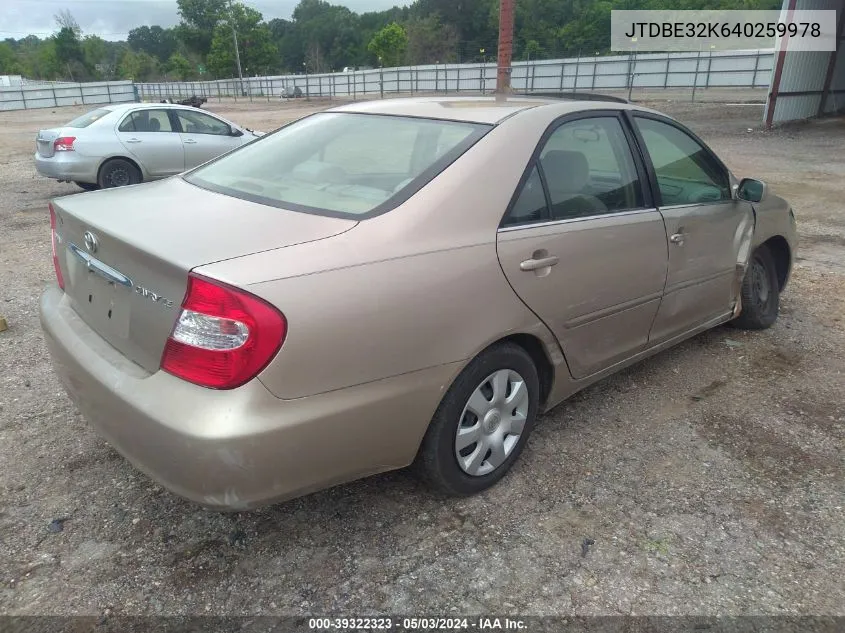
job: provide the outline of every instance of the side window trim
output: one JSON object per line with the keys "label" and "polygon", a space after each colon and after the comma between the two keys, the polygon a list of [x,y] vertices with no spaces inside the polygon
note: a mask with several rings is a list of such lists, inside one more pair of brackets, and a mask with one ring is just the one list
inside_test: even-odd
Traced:
{"label": "side window trim", "polygon": [[705,202],[687,203],[676,205],[664,205],[653,163],[644,140],[636,123],[635,119],[639,118],[651,120],[668,125],[687,135],[701,147],[709,158],[723,171],[727,178],[729,186],[732,184],[730,171],[724,163],[704,141],[690,130],[680,123],[667,117],[654,113],[629,110],[624,113],[628,124],[635,139],[647,172],[649,184],[653,192],[654,203],[659,208],[705,205],[724,204],[725,200]]}
{"label": "side window trim", "polygon": [[[627,111],[623,109],[595,109],[562,115],[549,124],[538,142],[499,223],[498,230],[512,230],[536,227],[541,224],[562,223],[578,220],[586,220],[595,217],[608,217],[656,208],[656,198],[652,191],[657,191],[651,181],[649,168],[639,150],[636,131],[625,116]],[[539,156],[552,134],[564,124],[574,121],[591,118],[604,118],[607,117],[617,118],[623,130],[637,175],[640,180],[643,199],[643,206],[639,208],[614,211],[584,218],[551,220],[551,197],[543,170],[540,166]],[[512,212],[532,171],[536,165],[543,188],[546,201],[546,206],[543,220],[512,226],[507,226],[506,221]]]}

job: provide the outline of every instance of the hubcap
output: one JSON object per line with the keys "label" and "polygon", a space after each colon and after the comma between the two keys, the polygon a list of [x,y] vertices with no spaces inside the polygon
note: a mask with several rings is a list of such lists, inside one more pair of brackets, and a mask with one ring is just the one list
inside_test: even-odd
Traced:
{"label": "hubcap", "polygon": [[128,185],[130,180],[129,174],[127,170],[123,168],[113,168],[109,174],[108,181],[114,187],[118,187]]}
{"label": "hubcap", "polygon": [[466,473],[473,476],[487,475],[503,464],[517,445],[524,429],[529,407],[529,397],[527,385],[521,375],[511,369],[502,369],[491,374],[474,390],[464,408],[455,438],[455,454],[460,468]]}

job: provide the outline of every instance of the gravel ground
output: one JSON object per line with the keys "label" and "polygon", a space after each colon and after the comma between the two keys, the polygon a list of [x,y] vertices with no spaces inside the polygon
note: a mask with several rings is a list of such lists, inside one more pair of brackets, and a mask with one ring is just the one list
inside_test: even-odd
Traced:
{"label": "gravel ground", "polygon": [[[777,326],[755,335],[721,327],[597,384],[544,416],[513,473],[488,493],[462,500],[436,498],[404,471],[371,478],[252,513],[215,514],[178,499],[138,473],[89,428],[62,391],[52,371],[37,319],[37,296],[52,277],[47,199],[76,189],[37,177],[31,158],[36,130],[68,120],[83,108],[0,113],[0,313],[10,324],[0,341],[0,613],[65,615],[142,614],[409,614],[502,613],[578,615],[612,614],[845,614],[845,407],[843,403],[845,280],[845,121],[834,119],[762,132],[760,107],[664,102],[653,104],[687,122],[711,144],[739,174],[761,177],[794,204],[801,234],[801,251]],[[209,108],[251,127],[268,130],[323,104],[211,103]]]}

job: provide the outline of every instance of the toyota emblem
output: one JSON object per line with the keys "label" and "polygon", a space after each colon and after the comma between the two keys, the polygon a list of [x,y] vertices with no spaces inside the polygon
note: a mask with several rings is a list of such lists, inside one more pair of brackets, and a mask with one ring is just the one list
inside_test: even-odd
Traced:
{"label": "toyota emblem", "polygon": [[91,253],[96,253],[98,246],[98,241],[95,235],[89,231],[84,232],[84,243],[87,250]]}

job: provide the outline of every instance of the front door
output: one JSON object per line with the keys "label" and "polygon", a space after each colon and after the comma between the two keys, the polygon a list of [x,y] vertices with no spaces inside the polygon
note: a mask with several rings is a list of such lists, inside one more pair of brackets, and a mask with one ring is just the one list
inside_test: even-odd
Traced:
{"label": "front door", "polygon": [[556,335],[563,349],[572,376],[577,379],[596,373],[641,351],[647,344],[648,334],[659,306],[667,272],[667,247],[663,219],[650,202],[643,171],[631,152],[631,138],[617,112],[564,119],[552,132],[533,161],[498,234],[497,247],[502,268],[514,290]]}
{"label": "front door", "polygon": [[664,296],[650,336],[650,344],[657,344],[728,314],[732,311],[748,259],[754,224],[754,215],[750,203],[735,199],[732,193],[730,173],[703,144],[675,123],[662,118],[635,114],[633,119],[653,169],[660,200],[659,207],[665,222],[669,253],[669,269]]}
{"label": "front door", "polygon": [[185,158],[180,135],[174,130],[167,109],[150,109],[144,108],[128,113],[118,125],[116,134],[122,145],[142,166],[151,177],[158,178],[181,173],[185,167]]}
{"label": "front door", "polygon": [[181,135],[185,153],[186,169],[191,169],[238,147],[242,144],[242,137],[232,136],[232,129],[228,124],[216,118],[202,112],[191,110],[175,109],[175,113],[182,131]]}

